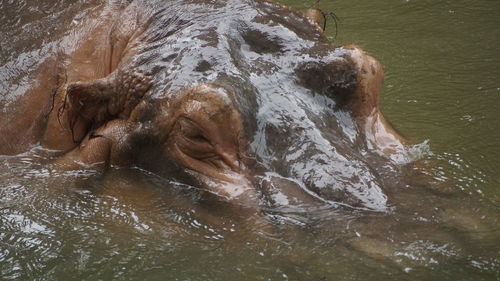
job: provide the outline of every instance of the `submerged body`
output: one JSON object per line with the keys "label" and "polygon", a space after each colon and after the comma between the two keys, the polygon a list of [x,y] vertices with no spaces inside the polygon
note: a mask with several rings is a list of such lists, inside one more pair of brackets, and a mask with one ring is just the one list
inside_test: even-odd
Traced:
{"label": "submerged body", "polygon": [[104,171],[111,165],[137,166],[165,177],[206,189],[220,197],[249,206],[258,206],[262,196],[273,204],[322,204],[334,201],[377,210],[386,210],[388,203],[384,190],[395,173],[390,158],[404,150],[401,138],[384,120],[379,110],[379,95],[383,74],[380,64],[355,46],[333,46],[323,35],[321,28],[303,14],[273,3],[240,0],[228,1],[155,1],[151,0],[106,4],[64,37],[55,52],[34,71],[34,85],[1,112],[0,154],[14,154],[22,152],[37,144],[61,153],[55,163],[64,169],[96,168]]}

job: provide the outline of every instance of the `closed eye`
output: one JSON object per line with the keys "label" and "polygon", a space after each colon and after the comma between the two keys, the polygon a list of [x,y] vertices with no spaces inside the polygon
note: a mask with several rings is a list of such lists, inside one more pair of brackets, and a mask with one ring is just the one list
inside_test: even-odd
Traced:
{"label": "closed eye", "polygon": [[209,140],[202,135],[201,134],[199,135],[189,136],[185,136],[189,138],[189,140],[194,141],[192,142],[205,143],[210,143]]}
{"label": "closed eye", "polygon": [[205,137],[205,134],[201,128],[193,121],[187,118],[181,117],[178,122],[180,128],[180,132],[183,140],[178,145],[183,148],[184,151],[202,158],[209,156],[212,156],[214,152],[214,148],[209,139]]}
{"label": "closed eye", "polygon": [[207,141],[208,143],[208,139],[204,136],[204,133],[202,129],[193,121],[187,118],[181,117],[179,120],[180,130],[183,135],[195,141]]}

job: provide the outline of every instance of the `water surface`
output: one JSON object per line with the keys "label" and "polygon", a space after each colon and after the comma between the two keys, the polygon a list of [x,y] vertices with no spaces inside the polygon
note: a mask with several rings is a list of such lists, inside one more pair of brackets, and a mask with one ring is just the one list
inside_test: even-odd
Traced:
{"label": "water surface", "polygon": [[[428,151],[414,150],[423,154],[422,165],[430,176],[416,179],[390,196],[391,211],[382,213],[336,207],[268,210],[266,221],[245,216],[243,212],[222,202],[205,202],[202,191],[157,177],[139,169],[115,168],[104,178],[90,170],[61,173],[47,166],[51,152],[36,148],[26,154],[10,157],[0,156],[0,275],[2,280],[496,280],[500,278],[500,198],[498,168],[500,164],[500,47],[500,2],[483,0],[467,1],[320,1],[319,6],[325,11],[333,11],[341,19],[336,38],[332,19],[328,20],[326,33],[337,44],[355,43],[382,62],[386,75],[382,96],[382,110],[395,127],[414,144],[427,143]],[[30,83],[26,74],[46,55],[66,26],[73,24],[86,15],[95,3],[87,1],[0,1],[0,105],[7,105]],[[305,9],[315,4],[311,1],[281,1],[298,9]]]}

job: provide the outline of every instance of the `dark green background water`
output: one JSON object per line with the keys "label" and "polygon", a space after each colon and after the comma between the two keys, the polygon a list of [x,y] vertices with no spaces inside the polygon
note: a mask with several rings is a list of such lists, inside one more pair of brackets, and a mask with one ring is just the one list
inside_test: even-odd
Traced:
{"label": "dark green background water", "polygon": [[[271,224],[253,222],[235,213],[227,214],[225,205],[207,206],[182,186],[152,176],[141,171],[124,169],[112,171],[113,183],[94,179],[91,171],[62,174],[46,168],[44,151],[33,150],[30,154],[0,158],[0,280],[360,280],[498,280],[500,276],[500,34],[500,1],[413,1],[395,0],[373,1],[322,1],[318,5],[325,11],[333,11],[341,19],[337,38],[333,38],[333,21],[329,19],[326,33],[338,44],[355,43],[382,62],[386,75],[382,96],[382,109],[386,117],[414,144],[427,141],[430,153],[424,153],[423,161],[434,175],[432,185],[402,187],[401,192],[392,199],[396,207],[394,213],[348,212],[335,209],[316,210],[312,213],[294,211],[270,214]],[[0,0],[1,81],[0,89],[13,96],[24,84],[6,87],[14,71],[26,69],[39,58],[38,47],[53,40],[49,32],[56,32],[71,21],[73,15],[82,15],[88,7],[81,1],[57,1],[29,2]],[[281,1],[298,9],[305,9],[313,5],[312,1]],[[84,179],[83,183],[75,184],[75,178]]]}

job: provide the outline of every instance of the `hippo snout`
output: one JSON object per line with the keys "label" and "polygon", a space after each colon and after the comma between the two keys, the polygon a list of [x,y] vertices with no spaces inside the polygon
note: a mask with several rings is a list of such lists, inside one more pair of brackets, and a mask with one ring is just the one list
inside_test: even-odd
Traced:
{"label": "hippo snout", "polygon": [[374,58],[366,54],[360,49],[358,47],[350,46],[344,47],[350,51],[350,58],[354,64],[355,69],[357,73],[356,88],[349,100],[347,106],[358,121],[360,121],[378,111],[380,91],[384,78],[384,73],[381,64]]}

